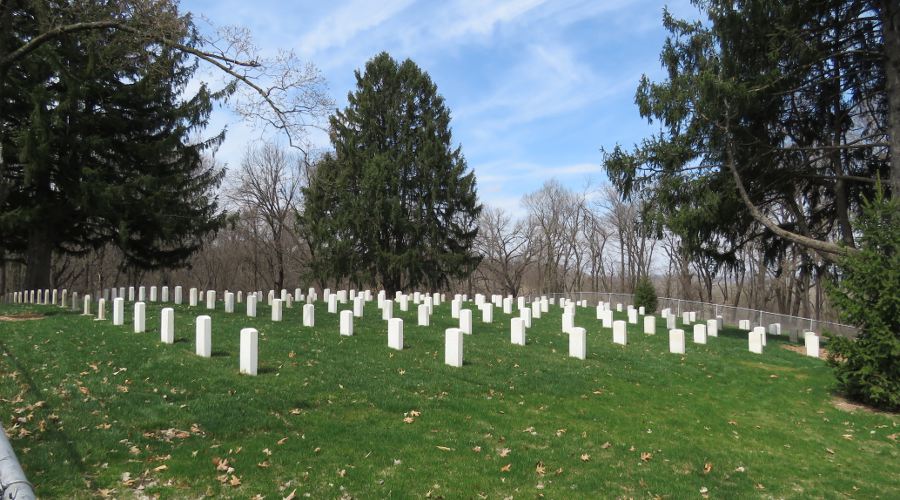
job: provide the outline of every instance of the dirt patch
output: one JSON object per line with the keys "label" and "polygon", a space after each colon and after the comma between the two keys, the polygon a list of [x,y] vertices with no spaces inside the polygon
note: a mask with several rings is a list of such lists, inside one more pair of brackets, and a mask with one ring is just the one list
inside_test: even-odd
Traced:
{"label": "dirt patch", "polygon": [[7,315],[0,315],[0,321],[6,321],[10,322],[19,321],[25,321],[45,319],[44,315],[37,313],[19,313],[21,314]]}
{"label": "dirt patch", "polygon": [[838,409],[848,412],[862,411],[867,413],[887,416],[892,417],[897,417],[898,413],[887,412],[887,411],[877,409],[867,405],[850,401],[840,396],[833,396],[832,401],[833,405]]}
{"label": "dirt patch", "polygon": [[[802,355],[806,357],[806,349],[804,345],[782,344],[782,348]],[[820,347],[819,354],[819,358],[824,360],[828,358],[829,352],[825,349]]]}

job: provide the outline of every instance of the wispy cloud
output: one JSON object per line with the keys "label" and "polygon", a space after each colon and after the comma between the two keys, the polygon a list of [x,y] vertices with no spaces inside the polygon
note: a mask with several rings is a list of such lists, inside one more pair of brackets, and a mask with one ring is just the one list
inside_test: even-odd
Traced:
{"label": "wispy cloud", "polygon": [[377,2],[366,0],[353,0],[344,4],[320,19],[316,25],[302,36],[297,47],[304,54],[315,54],[329,48],[345,46],[362,34],[383,24],[414,3],[414,0],[384,0]]}

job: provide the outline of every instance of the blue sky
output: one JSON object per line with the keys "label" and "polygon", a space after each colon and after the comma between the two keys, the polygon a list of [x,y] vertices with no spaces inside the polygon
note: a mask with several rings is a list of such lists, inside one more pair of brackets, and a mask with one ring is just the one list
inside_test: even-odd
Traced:
{"label": "blue sky", "polygon": [[[658,80],[662,75],[658,56],[666,35],[660,22],[664,5],[678,17],[697,18],[697,10],[686,1],[618,0],[406,0],[307,2],[287,2],[275,0],[184,0],[181,7],[218,25],[240,24],[249,28],[264,55],[288,47],[321,69],[338,108],[346,105],[346,94],[355,88],[354,70],[362,68],[367,60],[384,50],[399,60],[410,58],[431,75],[452,113],[451,128],[477,178],[481,201],[521,215],[520,199],[552,177],[577,191],[604,182],[600,147],[612,148],[617,142],[630,147],[655,129],[638,116],[633,100],[635,88],[642,73]],[[227,138],[217,157],[235,167],[248,144],[259,140],[260,134],[223,109],[212,120],[214,127],[228,126]],[[309,138],[316,147],[328,148],[325,132],[313,131]]]}

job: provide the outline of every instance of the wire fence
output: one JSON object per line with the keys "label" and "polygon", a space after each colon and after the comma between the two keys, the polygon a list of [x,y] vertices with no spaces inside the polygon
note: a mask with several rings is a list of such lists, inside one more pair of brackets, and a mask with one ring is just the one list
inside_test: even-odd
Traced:
{"label": "wire fence", "polygon": [[[749,320],[751,327],[762,326],[768,328],[768,325],[777,323],[781,325],[781,331],[795,341],[803,338],[803,332],[811,331],[821,335],[827,332],[841,337],[854,338],[858,335],[858,329],[852,326],[829,321],[825,321],[741,307],[664,297],[657,297],[657,311],[667,308],[680,317],[682,312],[695,311],[699,319],[713,319],[721,315],[725,324],[738,325],[740,320]],[[602,301],[612,304],[634,305],[633,294],[602,292],[573,292],[571,293],[553,293],[546,296],[557,299],[564,298],[575,300],[587,300],[590,306]]]}

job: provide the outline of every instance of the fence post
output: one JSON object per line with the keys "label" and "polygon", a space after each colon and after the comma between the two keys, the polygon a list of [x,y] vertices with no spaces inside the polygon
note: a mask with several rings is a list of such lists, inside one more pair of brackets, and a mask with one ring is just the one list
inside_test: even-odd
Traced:
{"label": "fence post", "polygon": [[0,426],[0,497],[4,500],[10,499],[21,500],[32,500],[36,499],[32,486],[28,481],[18,461],[4,430]]}

